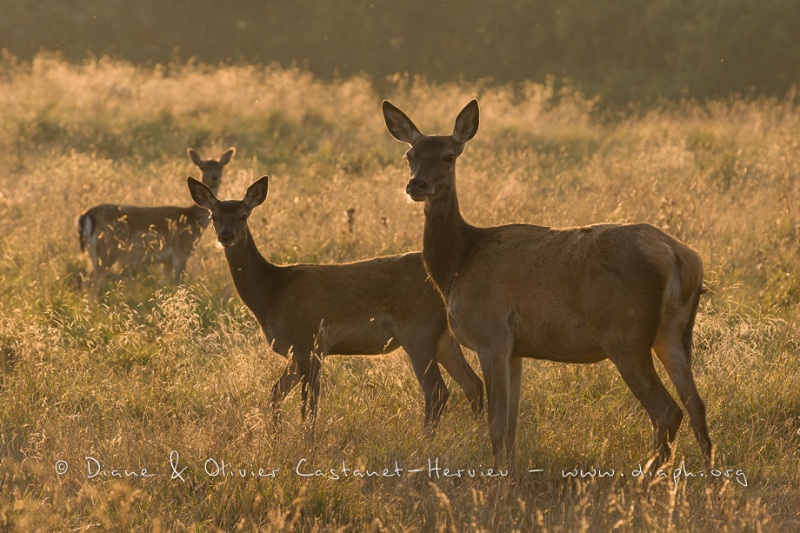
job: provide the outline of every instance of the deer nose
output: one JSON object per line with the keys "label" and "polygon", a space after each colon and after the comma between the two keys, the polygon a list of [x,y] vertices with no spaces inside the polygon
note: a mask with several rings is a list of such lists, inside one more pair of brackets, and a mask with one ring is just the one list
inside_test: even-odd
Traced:
{"label": "deer nose", "polygon": [[222,231],[218,233],[218,239],[219,243],[223,245],[223,246],[232,244],[234,240],[234,236],[233,232],[229,231]]}
{"label": "deer nose", "polygon": [[419,178],[412,178],[408,183],[406,189],[407,195],[414,191],[418,191],[426,189],[427,184],[423,179]]}

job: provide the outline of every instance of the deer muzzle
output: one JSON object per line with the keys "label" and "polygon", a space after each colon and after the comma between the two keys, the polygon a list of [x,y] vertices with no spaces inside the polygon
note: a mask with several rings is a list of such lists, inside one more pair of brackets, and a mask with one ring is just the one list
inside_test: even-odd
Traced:
{"label": "deer muzzle", "polygon": [[432,189],[426,181],[420,178],[412,178],[408,183],[406,187],[406,193],[415,201],[424,201],[433,192]]}
{"label": "deer muzzle", "polygon": [[218,233],[218,243],[224,247],[228,247],[232,246],[235,242],[235,236],[233,232],[229,231],[223,231]]}

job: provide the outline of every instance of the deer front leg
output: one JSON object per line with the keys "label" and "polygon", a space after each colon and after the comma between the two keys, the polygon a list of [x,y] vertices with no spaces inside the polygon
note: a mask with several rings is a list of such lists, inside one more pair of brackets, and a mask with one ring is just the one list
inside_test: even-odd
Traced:
{"label": "deer front leg", "polygon": [[281,404],[285,398],[300,381],[300,376],[295,362],[292,358],[287,365],[282,375],[273,387],[271,403],[273,412],[273,420],[276,430],[280,423]]}
{"label": "deer front leg", "polygon": [[435,429],[448,399],[449,393],[438,366],[436,356],[438,337],[437,332],[430,331],[423,334],[416,332],[402,332],[398,335],[398,339],[409,357],[415,375],[420,385],[425,399],[424,420],[425,429]]}
{"label": "deer front leg", "polygon": [[299,362],[300,370],[300,377],[302,384],[302,404],[301,411],[303,420],[308,426],[308,436],[310,446],[314,447],[315,437],[315,430],[320,389],[320,376],[322,356],[315,351],[308,351],[305,359]]}
{"label": "deer front leg", "polygon": [[508,456],[509,467],[512,472],[516,472],[516,436],[519,417],[519,411],[521,392],[522,370],[523,358],[512,356],[509,361],[510,375],[509,407],[508,422],[508,428],[506,436],[506,445]]}
{"label": "deer front leg", "polygon": [[301,370],[302,390],[302,415],[304,421],[308,418],[315,419],[318,407],[318,403],[320,392],[320,377],[322,356],[312,351],[309,355],[307,363],[303,365]]}
{"label": "deer front leg", "polygon": [[[477,351],[483,373],[487,391],[488,408],[489,435],[492,448],[493,462],[495,466],[502,466],[507,458],[507,446],[509,438],[511,401],[511,342],[505,340]],[[513,448],[508,450],[509,453],[513,452]]]}
{"label": "deer front leg", "polygon": [[467,397],[476,420],[478,419],[483,410],[483,382],[466,361],[460,346],[447,329],[442,334],[438,342],[437,357],[439,362],[462,389]]}
{"label": "deer front leg", "polygon": [[327,327],[323,319],[319,325],[317,333],[313,339],[313,346],[309,348],[305,348],[296,352],[303,357],[298,361],[303,382],[302,397],[302,410],[303,420],[306,420],[307,412],[312,421],[312,439],[313,437],[313,428],[316,417],[320,392],[320,383],[321,361],[327,354]]}

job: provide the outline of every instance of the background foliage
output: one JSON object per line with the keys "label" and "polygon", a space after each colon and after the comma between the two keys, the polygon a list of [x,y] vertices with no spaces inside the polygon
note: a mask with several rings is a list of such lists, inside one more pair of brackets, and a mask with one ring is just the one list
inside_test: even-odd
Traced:
{"label": "background foliage", "polygon": [[364,73],[381,82],[388,74],[408,72],[435,81],[491,79],[499,83],[528,80],[542,83],[552,76],[556,85],[571,84],[587,95],[600,95],[606,103],[619,104],[685,96],[700,98],[726,96],[734,93],[783,96],[800,81],[800,2],[781,0],[616,0],[608,3],[591,0],[434,0],[350,0],[342,3],[325,0],[240,0],[229,5],[210,0],[38,0],[3,0],[0,22],[0,47],[26,60],[41,51],[60,51],[68,60],[81,62],[90,53],[99,56],[108,54],[137,63],[163,63],[191,58],[210,64],[238,62],[303,66],[324,80]]}

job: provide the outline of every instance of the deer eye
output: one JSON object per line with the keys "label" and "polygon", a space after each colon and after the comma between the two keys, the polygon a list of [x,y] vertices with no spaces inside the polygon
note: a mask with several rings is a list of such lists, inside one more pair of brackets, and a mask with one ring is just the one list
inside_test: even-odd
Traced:
{"label": "deer eye", "polygon": [[448,154],[444,156],[443,155],[443,160],[449,163],[450,163],[454,162],[456,158],[455,154]]}

